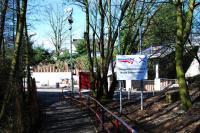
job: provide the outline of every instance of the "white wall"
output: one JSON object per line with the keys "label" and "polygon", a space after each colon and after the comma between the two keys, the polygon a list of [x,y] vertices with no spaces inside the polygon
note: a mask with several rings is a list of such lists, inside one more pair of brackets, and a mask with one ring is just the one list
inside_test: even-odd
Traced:
{"label": "white wall", "polygon": [[[40,85],[44,85],[45,84],[51,86],[55,86],[57,82],[61,82],[61,79],[67,79],[65,78],[70,79],[71,79],[71,72],[33,72],[32,74],[32,78],[33,76],[36,80],[37,83],[38,81]],[[74,80],[78,80],[78,76],[73,76],[74,78]]]}
{"label": "white wall", "polygon": [[[200,66],[197,60],[194,58],[192,62],[185,75],[187,77],[192,77],[200,74]],[[200,59],[200,47],[198,50],[198,56]]]}
{"label": "white wall", "polygon": [[198,61],[195,59],[193,59],[193,60],[185,75],[187,77],[192,77],[197,75],[200,74],[200,67]]}

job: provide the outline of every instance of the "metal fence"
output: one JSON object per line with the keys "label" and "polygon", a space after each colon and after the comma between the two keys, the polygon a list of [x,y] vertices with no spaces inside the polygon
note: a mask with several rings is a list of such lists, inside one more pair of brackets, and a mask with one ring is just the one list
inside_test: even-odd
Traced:
{"label": "metal fence", "polygon": [[[177,79],[170,79],[164,78],[160,78],[160,90],[162,90],[168,87],[173,84],[177,84],[178,83]],[[144,80],[143,83],[145,92],[146,91],[153,91],[151,92],[155,91],[155,85],[154,80]],[[141,89],[141,85],[139,80],[133,80],[132,83],[132,88],[137,89],[135,90],[139,90]]]}
{"label": "metal fence", "polygon": [[178,84],[178,80],[177,79],[173,79],[161,78],[161,90],[163,90],[173,84]]}

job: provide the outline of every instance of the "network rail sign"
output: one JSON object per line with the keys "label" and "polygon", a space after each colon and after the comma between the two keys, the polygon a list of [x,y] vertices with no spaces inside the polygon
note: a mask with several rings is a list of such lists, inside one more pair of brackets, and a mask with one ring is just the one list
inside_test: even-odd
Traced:
{"label": "network rail sign", "polygon": [[117,73],[117,80],[140,80],[147,79],[147,71],[148,73],[147,66],[147,56],[145,55],[117,55],[116,59]]}

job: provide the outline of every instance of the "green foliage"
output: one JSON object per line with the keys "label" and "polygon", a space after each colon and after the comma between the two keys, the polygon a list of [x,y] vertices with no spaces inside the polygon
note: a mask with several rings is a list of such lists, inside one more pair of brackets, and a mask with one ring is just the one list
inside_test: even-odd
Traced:
{"label": "green foliage", "polygon": [[[72,58],[76,60],[72,60],[73,63],[75,64],[76,68],[83,70],[89,70],[89,62],[87,54],[87,50],[85,44],[84,39],[80,39],[76,41],[74,41],[74,45],[76,49],[76,53],[72,55]],[[70,61],[68,62],[69,64],[70,62]],[[69,65],[70,67],[70,64]]]}
{"label": "green foliage", "polygon": [[[122,45],[120,50],[122,54],[126,54],[125,53],[129,54],[128,51],[130,51],[134,53],[138,52],[137,51],[137,44],[133,41],[135,41],[134,36],[136,34],[136,30],[135,27],[131,27],[133,28],[125,29],[121,32],[120,31],[121,39],[121,43],[120,41],[121,45]],[[131,46],[131,48],[129,47],[127,46]]]}
{"label": "green foliage", "polygon": [[61,52],[59,58],[58,56],[58,60],[62,61],[66,61],[66,60],[70,59],[70,55],[69,50],[64,50],[66,51]]}
{"label": "green foliage", "polygon": [[97,91],[94,89],[93,88],[91,92],[93,92],[90,94],[94,97],[97,97]]}
{"label": "green foliage", "polygon": [[79,57],[80,56],[88,54],[87,53],[87,51],[84,40],[82,39],[83,40],[78,40],[78,41],[75,46],[76,47],[76,51]]}
{"label": "green foliage", "polygon": [[155,15],[152,19],[152,20],[146,34],[145,33],[144,40],[144,45],[153,44],[166,44],[171,42],[175,42],[176,32],[176,12],[175,5],[171,4],[165,4],[161,5],[160,9]]}
{"label": "green foliage", "polygon": [[49,62],[53,61],[51,59],[51,53],[46,49],[40,46],[36,47],[33,49],[33,60],[32,65],[36,65],[40,63],[45,61]]}
{"label": "green foliage", "polygon": [[85,70],[89,70],[89,63],[88,56],[87,55],[83,55],[81,56],[76,58],[76,66],[78,69]]}

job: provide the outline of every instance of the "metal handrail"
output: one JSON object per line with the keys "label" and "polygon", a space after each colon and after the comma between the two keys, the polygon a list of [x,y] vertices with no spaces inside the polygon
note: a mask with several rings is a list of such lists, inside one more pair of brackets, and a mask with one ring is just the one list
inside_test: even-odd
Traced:
{"label": "metal handrail", "polygon": [[[103,117],[104,113],[106,112],[112,116],[116,121],[117,119],[117,123],[121,123],[130,133],[136,133],[138,132],[129,125],[120,117],[119,117],[113,113],[105,107],[97,100],[94,98],[90,96],[84,95],[81,94],[81,97],[87,99],[88,102],[89,100],[90,99],[96,103],[101,108],[102,112],[104,112],[102,115],[102,117]],[[103,120],[104,118],[101,118],[101,117],[89,104],[91,103],[86,103],[80,100],[78,100],[72,97],[69,98],[74,100],[75,100],[75,101],[80,103],[88,107],[95,115],[98,119],[102,126],[103,130],[106,129],[107,132],[109,132],[109,130],[105,128],[104,124],[104,120]],[[79,94],[80,96],[80,93]]]}
{"label": "metal handrail", "polygon": [[[104,125],[102,124],[104,124],[100,116],[93,108],[88,105],[90,104],[85,103],[82,101],[78,100],[75,98],[74,97],[70,97],[70,99],[71,99],[86,106],[91,110],[89,111],[92,111],[98,119],[99,121],[102,125],[103,129],[105,129]],[[107,131],[108,132],[109,132],[108,128]]]}
{"label": "metal handrail", "polygon": [[102,108],[116,119],[121,123],[130,131],[133,133],[133,132],[137,132],[129,125],[121,118],[114,114],[109,110],[105,107],[98,101],[94,98],[90,96],[88,97],[93,100]]}

